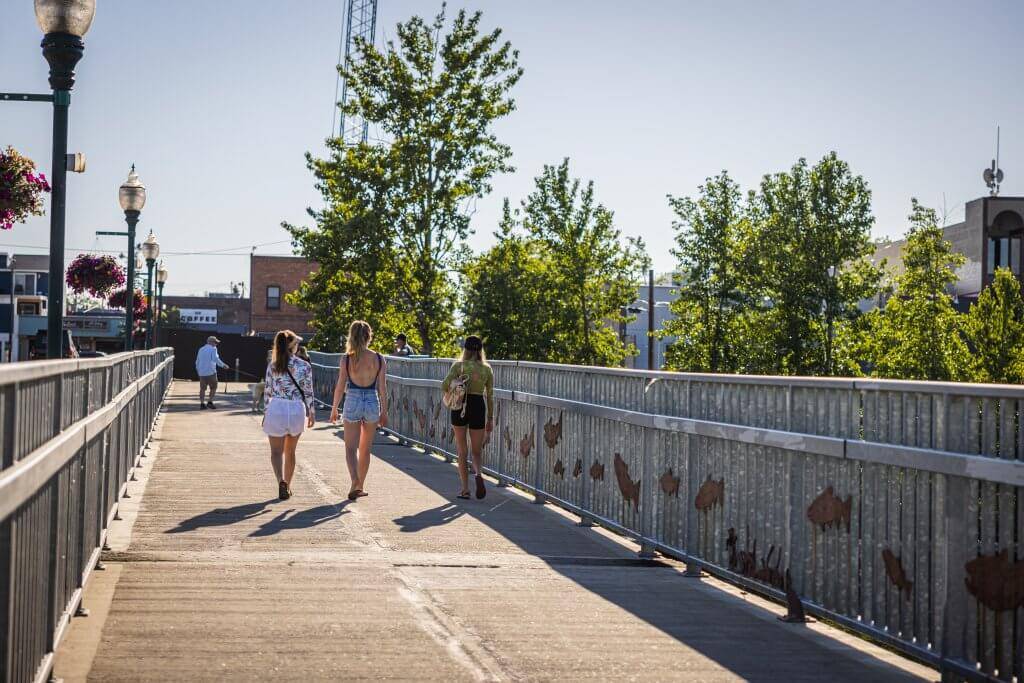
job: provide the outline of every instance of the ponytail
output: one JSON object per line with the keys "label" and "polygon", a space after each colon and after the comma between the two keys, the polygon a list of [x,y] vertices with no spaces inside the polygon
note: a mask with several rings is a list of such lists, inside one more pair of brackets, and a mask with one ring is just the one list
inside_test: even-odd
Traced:
{"label": "ponytail", "polygon": [[287,371],[289,359],[291,355],[291,345],[298,339],[296,334],[289,330],[280,330],[274,337],[271,363],[273,371],[278,374],[283,374]]}

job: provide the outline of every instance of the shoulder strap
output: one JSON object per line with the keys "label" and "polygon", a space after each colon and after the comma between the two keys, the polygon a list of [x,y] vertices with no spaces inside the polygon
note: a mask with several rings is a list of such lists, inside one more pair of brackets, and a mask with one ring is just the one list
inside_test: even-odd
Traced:
{"label": "shoulder strap", "polygon": [[306,401],[306,396],[301,386],[295,379],[289,367],[286,364],[286,371],[294,385],[298,390],[304,402]]}

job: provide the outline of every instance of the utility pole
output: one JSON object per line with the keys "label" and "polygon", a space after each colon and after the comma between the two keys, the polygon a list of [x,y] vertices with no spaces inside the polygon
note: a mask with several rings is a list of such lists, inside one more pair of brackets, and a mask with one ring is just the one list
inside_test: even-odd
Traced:
{"label": "utility pole", "polygon": [[654,269],[649,269],[648,288],[648,341],[647,368],[654,371],[654,315],[655,305],[654,282]]}

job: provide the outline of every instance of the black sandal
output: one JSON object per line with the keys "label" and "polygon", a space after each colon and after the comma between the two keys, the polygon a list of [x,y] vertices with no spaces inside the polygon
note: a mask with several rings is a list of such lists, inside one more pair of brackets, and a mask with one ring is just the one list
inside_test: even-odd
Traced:
{"label": "black sandal", "polygon": [[469,492],[462,492],[457,495],[457,498],[466,500],[470,499],[470,495]]}
{"label": "black sandal", "polygon": [[282,480],[279,483],[279,498],[282,500],[287,500],[291,495],[290,490],[286,482]]}
{"label": "black sandal", "polygon": [[358,498],[361,491],[360,489],[353,489],[348,493],[347,497],[349,501],[354,501]]}
{"label": "black sandal", "polygon": [[484,480],[481,474],[477,474],[475,478],[476,488],[476,499],[483,499],[486,494],[486,489]]}

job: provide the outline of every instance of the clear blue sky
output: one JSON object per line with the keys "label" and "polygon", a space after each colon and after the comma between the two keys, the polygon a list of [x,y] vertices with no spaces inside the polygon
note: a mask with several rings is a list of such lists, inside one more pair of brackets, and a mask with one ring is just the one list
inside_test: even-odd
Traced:
{"label": "clear blue sky", "polygon": [[[704,178],[726,167],[745,188],[803,156],[815,160],[834,148],[873,188],[877,235],[902,235],[911,195],[941,207],[944,194],[954,222],[962,218],[962,202],[986,193],[980,174],[994,153],[996,124],[1003,126],[1004,195],[1024,194],[1023,3],[1016,0],[862,0],[858,2],[777,0],[624,3],[599,0],[478,0],[450,6],[482,9],[486,26],[500,26],[520,53],[525,74],[515,93],[519,109],[498,127],[499,136],[513,147],[516,173],[496,179],[494,193],[478,205],[472,246],[489,245],[503,196],[522,199],[543,164],[571,157],[575,174],[595,180],[598,198],[614,211],[623,233],[645,237],[658,270],[670,270],[671,219],[664,195],[693,193]],[[72,247],[122,249],[120,239],[95,240],[93,231],[124,226],[115,195],[133,161],[150,191],[140,230],[155,229],[165,253],[210,250],[287,240],[280,221],[303,222],[306,206],[319,204],[302,153],[321,151],[332,122],[336,61],[344,0],[174,0],[170,2],[100,0],[73,96],[70,149],[87,153],[88,173],[69,177],[67,244]],[[31,0],[6,0],[0,4],[0,91],[43,91],[47,77]],[[169,294],[203,293],[248,278],[248,258],[168,255]],[[11,144],[48,167],[50,154],[50,112],[46,104],[0,103],[0,145]],[[432,15],[441,3],[406,0],[379,0],[378,42],[412,13]],[[0,234],[0,245],[47,245],[48,221],[44,217]],[[261,246],[258,253],[287,253],[288,243]]]}

